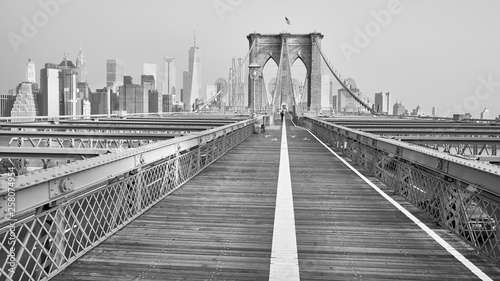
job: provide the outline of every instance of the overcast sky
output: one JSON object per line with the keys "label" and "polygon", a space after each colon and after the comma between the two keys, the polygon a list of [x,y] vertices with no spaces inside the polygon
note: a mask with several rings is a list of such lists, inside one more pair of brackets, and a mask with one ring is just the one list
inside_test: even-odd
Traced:
{"label": "overcast sky", "polygon": [[397,1],[391,0],[312,0],[306,1],[284,0],[61,0],[0,0],[0,71],[0,93],[5,93],[25,79],[25,65],[29,57],[36,63],[38,83],[40,69],[47,62],[59,63],[63,58],[63,53],[69,53],[68,59],[74,61],[81,45],[87,62],[88,80],[92,90],[105,86],[106,58],[117,58],[125,62],[125,74],[132,75],[135,83],[139,83],[143,63],[159,63],[164,56],[174,56],[177,68],[177,86],[181,88],[182,70],[187,69],[188,50],[193,44],[193,34],[196,29],[197,45],[201,48],[203,84],[213,84],[218,77],[227,77],[232,57],[243,57],[248,49],[247,35],[254,31],[265,34],[281,33],[285,15],[292,22],[287,31],[294,33],[321,32],[324,36],[321,47],[329,59],[344,77],[352,77],[363,92],[373,98],[373,92],[390,91],[392,102],[401,99],[409,110],[419,105],[428,113],[433,105],[439,107],[440,113],[471,112],[477,119],[482,109],[489,108],[492,117],[500,115],[500,0]]}

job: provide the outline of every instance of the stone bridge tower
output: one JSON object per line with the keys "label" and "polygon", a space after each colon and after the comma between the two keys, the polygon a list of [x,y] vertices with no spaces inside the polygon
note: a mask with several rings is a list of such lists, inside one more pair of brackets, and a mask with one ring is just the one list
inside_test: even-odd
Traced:
{"label": "stone bridge tower", "polygon": [[[321,56],[315,41],[321,46],[322,33],[296,34],[285,33],[277,34],[265,34],[253,33],[248,35],[249,44],[250,48],[254,42],[256,44],[250,53],[249,58],[249,64],[255,62],[259,64],[262,70],[270,58],[273,59],[281,70],[281,76],[276,78],[280,80],[277,85],[274,110],[282,104],[287,104],[290,109],[295,105],[291,89],[291,75],[290,68],[297,59],[301,59],[305,66],[307,71],[306,77],[307,83],[306,96],[304,99],[308,108],[321,107]],[[253,83],[249,83],[249,90],[248,105],[253,106]],[[262,87],[257,86],[255,90],[260,91]],[[257,95],[263,93],[256,93]]]}

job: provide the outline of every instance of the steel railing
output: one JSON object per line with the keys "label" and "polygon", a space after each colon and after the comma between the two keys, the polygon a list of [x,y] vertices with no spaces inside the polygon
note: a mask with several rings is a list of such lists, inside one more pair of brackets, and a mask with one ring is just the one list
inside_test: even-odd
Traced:
{"label": "steel railing", "polygon": [[415,146],[407,143],[386,139],[380,136],[359,131],[313,118],[304,117],[299,121],[314,134],[327,143],[334,149],[349,159],[366,173],[379,179],[392,191],[396,194],[403,197],[425,212],[439,224],[455,233],[480,252],[498,264],[500,260],[500,167],[478,161],[466,160],[429,149]]}

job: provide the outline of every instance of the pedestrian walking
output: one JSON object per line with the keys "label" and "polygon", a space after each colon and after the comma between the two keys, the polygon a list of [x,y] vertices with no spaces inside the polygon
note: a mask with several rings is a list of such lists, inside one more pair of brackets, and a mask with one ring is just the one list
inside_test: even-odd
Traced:
{"label": "pedestrian walking", "polygon": [[284,112],[282,109],[280,113],[281,117],[281,122],[283,122],[284,116]]}

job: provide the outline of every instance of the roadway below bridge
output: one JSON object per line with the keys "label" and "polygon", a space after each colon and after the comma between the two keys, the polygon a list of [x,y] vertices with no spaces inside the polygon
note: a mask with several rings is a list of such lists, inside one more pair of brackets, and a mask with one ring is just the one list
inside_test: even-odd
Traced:
{"label": "roadway below bridge", "polygon": [[[52,280],[288,280],[431,280],[500,280],[500,269],[452,233],[436,225],[431,218],[414,206],[389,192],[383,183],[355,172],[306,130],[295,126],[287,119],[286,136],[282,137],[282,127],[277,125],[266,128],[266,132],[251,136],[170,195],[76,261]],[[292,219],[289,210],[293,210]]]}

